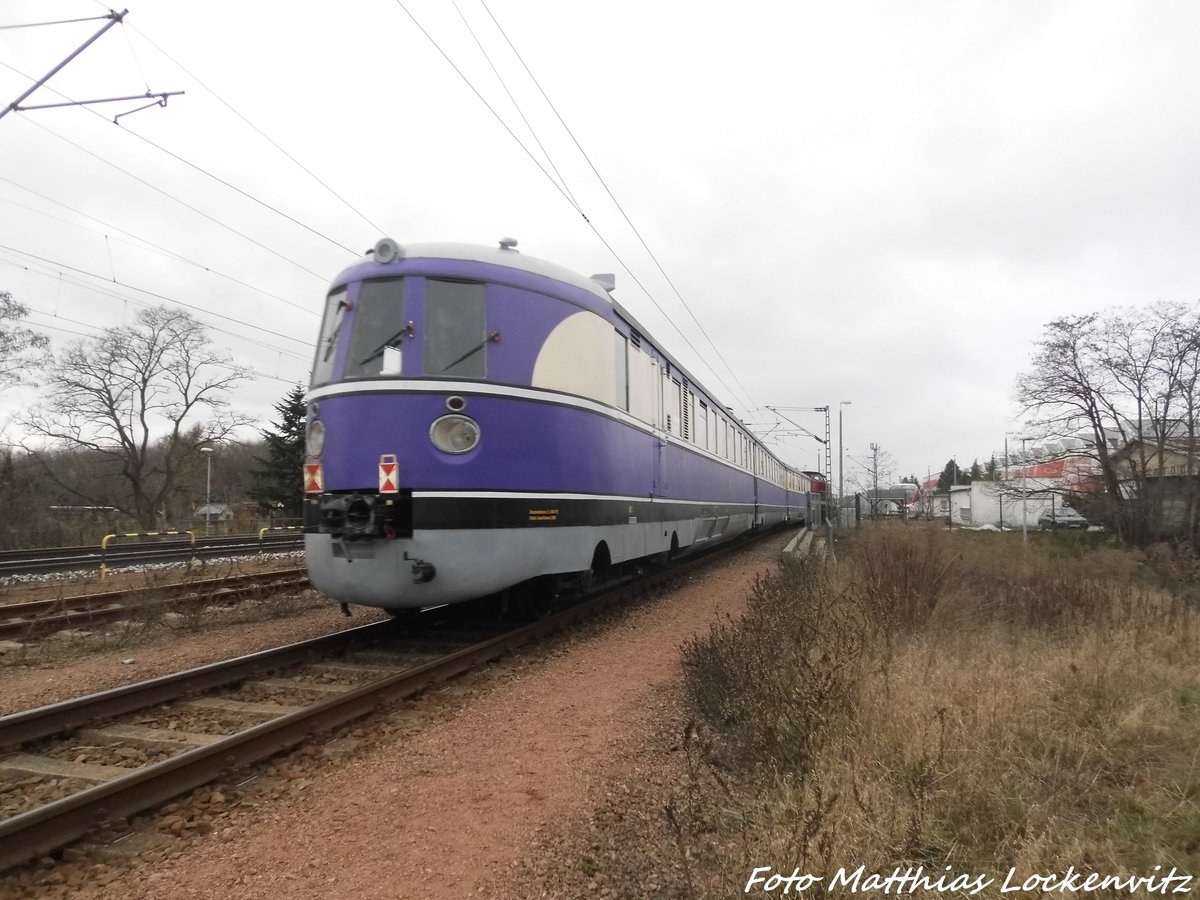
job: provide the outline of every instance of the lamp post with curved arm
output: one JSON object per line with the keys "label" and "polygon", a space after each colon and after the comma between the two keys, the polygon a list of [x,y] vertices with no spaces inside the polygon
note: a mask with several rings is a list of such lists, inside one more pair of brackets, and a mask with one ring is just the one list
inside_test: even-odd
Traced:
{"label": "lamp post with curved arm", "polygon": [[839,401],[838,419],[839,427],[839,480],[838,503],[838,525],[841,526],[841,511],[844,493],[843,423],[843,406],[852,405],[852,401]]}
{"label": "lamp post with curved arm", "polygon": [[211,505],[211,461],[214,450],[212,447],[201,447],[199,451],[205,455],[206,463],[206,492],[205,515],[205,534],[207,537],[210,533]]}

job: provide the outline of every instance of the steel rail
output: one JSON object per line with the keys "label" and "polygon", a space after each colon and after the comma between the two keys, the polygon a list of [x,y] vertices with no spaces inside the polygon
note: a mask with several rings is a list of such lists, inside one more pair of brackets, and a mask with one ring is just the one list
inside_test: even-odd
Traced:
{"label": "steel rail", "polygon": [[262,552],[297,551],[303,549],[303,534],[267,534],[261,539],[255,534],[230,538],[198,540],[194,548],[188,543],[177,541],[114,545],[103,552],[96,547],[43,548],[32,550],[0,551],[0,576],[25,575],[74,571],[99,567],[104,561],[108,568],[123,566],[187,561],[194,558],[213,558],[256,555]]}
{"label": "steel rail", "polygon": [[[62,554],[68,557],[84,554],[99,554],[98,545],[75,545],[71,546],[0,550],[0,561],[33,559],[52,554]],[[258,531],[239,534],[203,537],[197,538],[197,546],[219,546],[227,544],[257,544],[259,537]],[[263,540],[290,542],[304,537],[298,533],[268,532]],[[140,546],[144,547],[148,545],[144,543],[140,545],[134,544],[114,545],[113,552],[118,552],[122,549],[132,550]],[[170,543],[164,540],[155,543]]]}
{"label": "steel rail", "polygon": [[287,666],[317,656],[344,650],[358,642],[374,639],[397,627],[395,622],[389,620],[365,624],[327,635],[273,648],[45,706],[0,717],[0,748],[10,747],[75,729],[89,722],[131,712],[178,698],[183,695],[226,685],[249,677],[265,669]]}
{"label": "steel rail", "polygon": [[[81,625],[103,624],[121,621],[140,611],[155,609],[171,610],[198,601],[213,603],[234,599],[263,590],[275,593],[294,588],[298,590],[310,585],[305,569],[288,569],[269,573],[255,573],[194,582],[182,582],[155,588],[141,588],[58,599],[30,601],[0,605],[0,639],[32,637]],[[167,591],[174,596],[161,596]]]}
{"label": "steel rail", "polygon": [[82,610],[130,602],[145,598],[164,599],[163,594],[201,594],[210,593],[226,588],[238,589],[259,584],[303,577],[307,580],[304,566],[262,572],[174,582],[158,585],[106,591],[42,600],[21,601],[9,603],[0,602],[0,619],[42,615],[49,613]]}
{"label": "steel rail", "polygon": [[[554,615],[429,662],[351,690],[229,736],[28,811],[0,822],[0,869],[5,869],[45,854],[75,840],[103,822],[128,817],[235,770],[299,744],[313,734],[329,730],[368,714],[383,704],[410,697],[433,684],[454,677],[529,642],[571,626],[581,620],[710,564],[725,553],[713,552],[701,557],[684,561],[633,582],[605,590],[588,600]],[[92,718],[135,710],[198,689],[201,685],[218,686],[254,673],[275,650],[259,653],[0,719],[0,745],[31,740],[75,727]],[[386,621],[280,649],[329,647],[325,642],[394,624]],[[738,541],[724,550],[748,546]]]}

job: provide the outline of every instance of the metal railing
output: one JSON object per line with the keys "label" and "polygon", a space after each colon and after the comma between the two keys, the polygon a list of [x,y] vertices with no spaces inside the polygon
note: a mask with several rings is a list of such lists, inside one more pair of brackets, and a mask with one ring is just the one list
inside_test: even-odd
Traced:
{"label": "metal railing", "polygon": [[[196,537],[194,532],[189,530],[184,532],[175,531],[155,532],[123,533],[117,533],[106,535],[101,542],[101,552],[100,575],[101,580],[105,579],[108,571],[107,562],[107,551],[109,542],[114,539],[122,538],[143,540],[147,538],[181,538],[186,535],[189,539],[193,557],[189,561],[189,566],[195,564],[195,551]],[[161,540],[154,543],[163,543]],[[182,543],[181,539],[178,543]]]}
{"label": "metal railing", "polygon": [[273,527],[264,527],[259,530],[258,535],[259,550],[258,551],[258,558],[260,562],[264,554],[264,538],[267,533],[272,532],[298,532],[302,530],[302,526],[275,526]]}

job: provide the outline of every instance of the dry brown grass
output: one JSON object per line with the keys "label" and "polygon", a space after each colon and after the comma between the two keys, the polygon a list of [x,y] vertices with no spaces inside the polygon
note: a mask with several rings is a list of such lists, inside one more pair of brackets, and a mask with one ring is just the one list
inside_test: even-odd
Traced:
{"label": "dry brown grass", "polygon": [[1172,590],[1147,574],[1144,559],[1107,548],[1079,550],[1042,540],[1023,548],[1018,535],[948,535],[937,529],[869,528],[846,545],[837,565],[791,564],[757,585],[745,620],[723,623],[685,649],[688,692],[696,717],[686,732],[687,776],[666,806],[666,824],[688,875],[679,896],[714,897],[739,893],[753,867],[831,874],[842,866],[888,872],[911,864],[1001,876],[1013,865],[1022,873],[1075,870],[1145,874],[1158,865],[1200,875],[1200,614],[1193,589]]}

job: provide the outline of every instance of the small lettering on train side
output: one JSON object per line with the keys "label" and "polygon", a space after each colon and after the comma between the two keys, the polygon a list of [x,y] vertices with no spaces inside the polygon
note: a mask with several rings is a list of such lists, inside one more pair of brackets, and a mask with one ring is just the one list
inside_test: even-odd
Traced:
{"label": "small lettering on train side", "polygon": [[529,521],[556,521],[559,513],[559,509],[531,509],[529,512]]}

